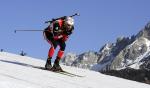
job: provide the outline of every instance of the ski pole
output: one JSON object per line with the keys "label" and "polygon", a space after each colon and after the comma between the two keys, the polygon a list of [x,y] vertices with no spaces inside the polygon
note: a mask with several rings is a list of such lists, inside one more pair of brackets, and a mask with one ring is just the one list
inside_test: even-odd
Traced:
{"label": "ski pole", "polygon": [[18,31],[45,31],[43,30],[15,30],[14,32],[16,33]]}

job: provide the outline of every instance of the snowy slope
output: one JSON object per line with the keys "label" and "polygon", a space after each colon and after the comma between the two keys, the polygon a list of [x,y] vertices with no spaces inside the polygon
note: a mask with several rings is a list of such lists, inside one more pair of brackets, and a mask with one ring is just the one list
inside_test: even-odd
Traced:
{"label": "snowy slope", "polygon": [[57,73],[52,72],[30,67],[31,66],[44,66],[45,62],[45,61],[40,60],[28,57],[16,55],[4,52],[0,52],[0,88],[150,88],[150,85],[133,81],[131,81],[115,77],[104,75],[97,72],[87,70],[79,69],[72,67],[61,66],[65,69],[65,70],[76,74],[84,76],[85,77],[71,77]]}

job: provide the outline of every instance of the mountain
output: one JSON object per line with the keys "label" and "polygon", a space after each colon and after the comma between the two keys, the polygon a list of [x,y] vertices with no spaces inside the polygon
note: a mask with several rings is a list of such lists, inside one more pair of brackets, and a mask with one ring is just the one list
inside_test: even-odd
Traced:
{"label": "mountain", "polygon": [[[101,47],[99,51],[97,52],[91,51],[83,53],[83,54],[77,55],[73,54],[75,55],[72,58],[71,53],[69,57],[66,55],[63,59],[63,63],[67,63],[67,65],[83,68],[84,68],[100,72],[104,73],[105,72],[111,73],[108,71],[114,72],[115,70],[121,72],[128,71],[132,73],[133,69],[135,73],[143,74],[146,76],[141,76],[146,78],[145,82],[147,80],[149,80],[150,83],[150,75],[147,74],[150,74],[150,21],[140,32],[135,35],[133,35],[130,37],[121,37],[117,38],[115,43],[108,43]],[[66,62],[70,59],[73,60],[70,62]],[[134,76],[130,75],[130,79],[132,79],[131,77],[133,77]],[[141,80],[143,81],[145,80]]]}
{"label": "mountain", "polygon": [[[150,55],[150,23],[148,23],[145,27],[145,28],[141,30],[138,34],[134,36],[134,35],[130,37],[123,37],[117,38],[117,39],[116,43],[112,44],[107,44],[99,51],[100,55],[100,58],[98,59],[98,63],[94,66],[91,68],[94,70],[100,71],[105,70],[117,70],[124,69],[130,67],[136,69],[140,69],[143,64],[148,63],[144,61],[146,57],[148,61],[149,59],[148,58]],[[149,69],[147,68],[142,68],[145,69]]]}
{"label": "mountain", "polygon": [[62,60],[63,63],[68,66],[73,66],[81,68],[88,69],[92,67],[94,63],[95,65],[97,62],[97,60],[99,57],[97,52],[90,51],[88,52],[83,53],[79,55],[77,55],[72,53],[68,53]]}
{"label": "mountain", "polygon": [[101,73],[96,72],[82,69],[61,65],[63,69],[67,71],[76,74],[84,76],[82,77],[72,77],[65,75],[48,71],[35,68],[36,67],[43,67],[45,63],[45,61],[30,57],[17,55],[5,52],[0,52],[0,88],[101,88],[99,87],[104,88],[150,88],[150,85],[133,81],[128,80],[110,76],[101,74]]}

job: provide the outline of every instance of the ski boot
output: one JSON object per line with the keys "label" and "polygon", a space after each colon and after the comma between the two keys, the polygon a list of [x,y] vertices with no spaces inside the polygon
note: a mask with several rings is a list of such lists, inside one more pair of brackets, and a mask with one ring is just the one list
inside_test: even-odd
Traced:
{"label": "ski boot", "polygon": [[45,69],[47,70],[51,70],[52,67],[51,62],[51,58],[48,58],[45,65]]}
{"label": "ski boot", "polygon": [[63,71],[59,64],[59,60],[60,60],[57,56],[57,58],[54,63],[53,67],[51,69],[52,71],[57,72],[62,72]]}

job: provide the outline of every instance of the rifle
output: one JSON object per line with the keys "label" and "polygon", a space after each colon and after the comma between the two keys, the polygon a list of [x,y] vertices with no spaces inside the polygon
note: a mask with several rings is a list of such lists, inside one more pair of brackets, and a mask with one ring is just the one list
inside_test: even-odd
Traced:
{"label": "rifle", "polygon": [[[64,19],[68,16],[62,16],[64,17],[54,18],[56,19],[52,18],[52,20],[46,21],[44,22],[47,23],[51,23],[57,20],[63,18]],[[75,13],[75,14],[69,16],[69,17],[80,16],[80,14],[79,13]]]}

